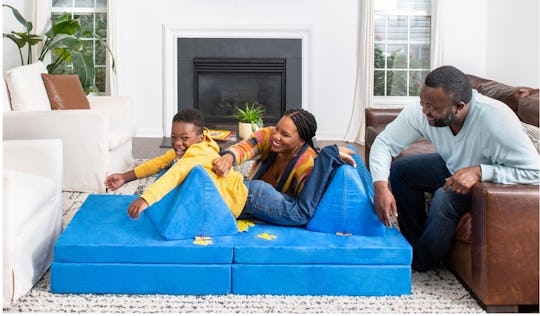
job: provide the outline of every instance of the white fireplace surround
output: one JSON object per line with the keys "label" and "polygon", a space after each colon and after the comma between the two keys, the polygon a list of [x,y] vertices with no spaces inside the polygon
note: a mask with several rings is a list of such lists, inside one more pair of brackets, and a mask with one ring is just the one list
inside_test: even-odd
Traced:
{"label": "white fireplace surround", "polygon": [[163,102],[162,106],[163,120],[163,137],[169,137],[172,126],[172,118],[177,111],[178,105],[178,78],[177,69],[177,38],[269,38],[292,39],[301,39],[302,47],[302,108],[314,113],[316,108],[313,85],[314,81],[314,74],[313,61],[314,45],[313,41],[314,25],[163,25]]}

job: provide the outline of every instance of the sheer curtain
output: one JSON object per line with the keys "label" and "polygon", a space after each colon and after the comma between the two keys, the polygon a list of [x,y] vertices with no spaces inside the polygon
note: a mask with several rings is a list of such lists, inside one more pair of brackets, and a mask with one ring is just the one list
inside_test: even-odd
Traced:
{"label": "sheer curtain", "polygon": [[118,61],[116,58],[118,56],[117,51],[117,36],[116,32],[117,28],[117,18],[118,14],[117,5],[117,0],[107,0],[107,43],[110,49],[113,56],[115,57],[114,64],[109,54],[107,54],[107,78],[108,86],[107,88],[110,95],[114,96],[118,95]]}
{"label": "sheer curtain", "polygon": [[443,32],[444,26],[444,14],[443,14],[446,4],[446,0],[432,0],[431,3],[431,69],[434,69],[438,67],[443,65],[444,59],[444,36]]}
{"label": "sheer curtain", "polygon": [[[345,137],[346,141],[364,144],[365,124],[365,108],[372,104],[373,96],[374,75],[373,63],[374,55],[373,32],[373,21],[374,17],[373,4],[374,0],[364,0],[360,3],[358,39],[358,63],[353,104],[352,111]],[[444,24],[444,11],[446,0],[431,0],[431,70],[444,64],[444,38],[443,34]]]}
{"label": "sheer curtain", "polygon": [[[51,17],[52,1],[50,0],[42,1],[44,0],[33,0],[32,4],[33,10],[32,19],[31,21],[33,25],[33,33],[39,35],[43,35],[50,28],[51,24]],[[33,54],[32,58],[33,62],[37,60],[39,51],[41,51],[42,43],[39,44],[40,49],[33,49],[32,54]],[[50,56],[46,56],[44,61],[47,65]]]}
{"label": "sheer curtain", "polygon": [[345,137],[346,141],[364,144],[365,120],[365,108],[371,105],[373,92],[373,61],[374,55],[373,32],[373,0],[361,0],[359,7],[358,50],[358,63],[355,86],[353,105],[348,126]]}

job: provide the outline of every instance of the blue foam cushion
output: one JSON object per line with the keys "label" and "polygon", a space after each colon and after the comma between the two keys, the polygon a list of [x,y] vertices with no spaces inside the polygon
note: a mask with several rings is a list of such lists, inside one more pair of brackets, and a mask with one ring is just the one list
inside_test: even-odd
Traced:
{"label": "blue foam cushion", "polygon": [[256,223],[246,232],[242,232],[234,236],[234,263],[232,267],[232,292],[236,294],[317,295],[394,295],[411,294],[411,273],[412,249],[396,228],[388,229],[384,236],[364,236],[360,235],[344,236],[333,234],[309,231],[299,227],[286,227]]}
{"label": "blue foam cushion", "polygon": [[75,263],[53,262],[51,268],[51,293],[89,293],[102,294],[106,293],[127,294],[177,294],[192,295],[215,294],[229,294],[231,290],[231,264],[154,264],[148,263],[144,264],[92,263]]}
{"label": "blue foam cushion", "polygon": [[[234,236],[234,263],[251,264],[336,264],[359,265],[410,265],[412,261],[412,250],[410,245],[396,228],[389,229],[383,226],[386,231],[383,236],[365,236],[361,235],[343,236],[327,233],[315,232],[306,230],[301,227],[289,227],[257,223],[250,227],[247,232],[242,232]],[[271,239],[264,239],[263,236],[270,236]]]}
{"label": "blue foam cushion", "polygon": [[384,234],[385,228],[376,215],[373,205],[373,188],[372,179],[366,167],[358,153],[353,146],[347,146],[357,153],[353,156],[357,165],[356,169],[349,165],[342,166],[337,169],[311,220],[307,224],[306,229],[313,231],[332,233],[343,233],[357,235],[376,236],[380,236]]}
{"label": "blue foam cushion", "polygon": [[107,263],[158,263],[162,264],[177,263],[197,263],[202,264],[231,263],[233,254],[233,238],[229,236],[212,238],[212,245],[204,246],[193,244],[194,239],[176,240],[172,241],[164,240],[144,213],[139,219],[133,220],[127,214],[127,207],[138,196],[132,195],[90,195],[68,225],[55,244],[54,257],[54,262]]}
{"label": "blue foam cushion", "polygon": [[352,296],[395,295],[406,295],[411,293],[411,266],[403,265],[314,265],[310,264],[296,265],[287,264],[267,265],[234,264],[232,268],[232,293],[246,295],[260,294],[283,295],[348,295]]}
{"label": "blue foam cushion", "polygon": [[238,232],[236,221],[229,208],[225,203],[219,192],[205,169],[200,166],[196,166],[191,171],[182,184],[178,186],[170,192],[165,195],[162,199],[144,211],[165,239],[172,240],[191,238],[197,236],[209,236],[211,237],[232,235]]}

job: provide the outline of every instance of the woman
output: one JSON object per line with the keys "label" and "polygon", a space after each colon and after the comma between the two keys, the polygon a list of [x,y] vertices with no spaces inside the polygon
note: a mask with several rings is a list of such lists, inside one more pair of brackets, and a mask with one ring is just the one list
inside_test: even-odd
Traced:
{"label": "woman", "polygon": [[335,169],[346,162],[354,166],[354,159],[349,155],[354,152],[345,148],[338,149],[336,145],[325,147],[318,155],[312,142],[318,126],[313,115],[304,109],[292,109],[286,111],[275,127],[264,128],[254,133],[247,139],[221,152],[221,157],[214,160],[214,172],[219,176],[225,176],[234,165],[238,165],[250,159],[256,159],[248,177],[244,182],[248,189],[248,197],[242,213],[241,217],[255,217],[268,222],[283,225],[305,225],[312,216],[317,205],[331,179]]}

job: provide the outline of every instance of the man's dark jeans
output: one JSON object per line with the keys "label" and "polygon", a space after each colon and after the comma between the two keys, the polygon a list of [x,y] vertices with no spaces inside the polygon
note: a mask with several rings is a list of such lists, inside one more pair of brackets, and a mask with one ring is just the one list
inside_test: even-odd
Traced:
{"label": "man's dark jeans", "polygon": [[[413,259],[412,268],[418,271],[425,271],[438,265],[440,261],[450,250],[455,234],[456,227],[461,215],[470,209],[471,201],[471,194],[461,195],[448,190],[444,192],[442,188],[447,177],[451,176],[442,157],[437,153],[431,154],[413,155],[400,158],[393,162],[390,173],[390,183],[397,205],[400,231],[413,247]],[[433,193],[429,206],[428,213],[426,213],[424,192]]]}

